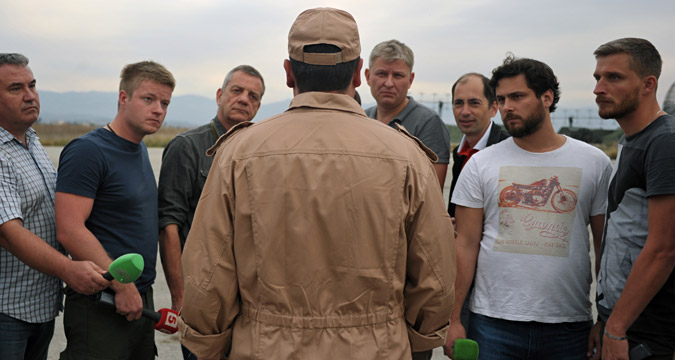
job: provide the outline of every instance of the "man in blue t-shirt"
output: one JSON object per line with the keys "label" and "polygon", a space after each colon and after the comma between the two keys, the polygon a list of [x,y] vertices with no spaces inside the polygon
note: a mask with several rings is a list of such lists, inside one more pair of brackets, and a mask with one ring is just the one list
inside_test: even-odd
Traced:
{"label": "man in blue t-shirt", "polygon": [[672,216],[675,211],[675,118],[662,111],[656,99],[656,91],[663,61],[657,50],[647,39],[623,38],[601,45],[594,53],[597,60],[594,76],[597,82],[594,91],[601,118],[616,120],[626,135],[620,141],[614,176],[610,182],[600,270],[597,291],[598,324],[595,329],[603,338],[602,359],[629,358],[673,359],[675,343],[675,227]]}
{"label": "man in blue t-shirt", "polygon": [[65,300],[64,327],[68,343],[60,359],[83,359],[104,358],[127,359],[152,359],[155,355],[153,322],[141,317],[143,307],[153,309],[152,286],[154,282],[158,237],[157,187],[143,137],[157,131],[163,123],[175,84],[172,74],[161,65],[150,61],[127,65],[122,71],[118,101],[118,113],[112,122],[69,143],[61,153],[55,200],[55,208],[58,239],[74,258],[91,260],[106,269],[113,259],[127,253],[140,253],[146,263],[141,277],[133,284],[124,284],[114,281],[111,287],[115,294],[116,309],[104,307],[83,296],[70,296]]}

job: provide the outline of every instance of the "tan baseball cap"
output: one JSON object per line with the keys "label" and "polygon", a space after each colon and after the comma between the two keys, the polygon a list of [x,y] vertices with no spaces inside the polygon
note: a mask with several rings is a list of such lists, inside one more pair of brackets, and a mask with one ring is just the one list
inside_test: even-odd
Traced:
{"label": "tan baseball cap", "polygon": [[[347,11],[331,8],[317,8],[306,10],[299,15],[290,29],[288,39],[288,49],[290,58],[302,62],[315,65],[334,65],[355,60],[360,56],[361,47],[357,25],[354,19]],[[306,53],[303,48],[307,45],[315,45],[318,44],[329,44],[339,47],[342,51],[334,53]]]}

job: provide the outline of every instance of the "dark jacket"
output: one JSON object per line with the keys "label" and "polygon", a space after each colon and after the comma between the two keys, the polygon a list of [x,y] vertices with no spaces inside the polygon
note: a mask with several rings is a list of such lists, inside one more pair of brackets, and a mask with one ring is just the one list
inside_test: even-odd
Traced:
{"label": "dark jacket", "polygon": [[[452,218],[455,216],[455,204],[451,203],[452,194],[454,190],[466,156],[461,156],[458,154],[459,150],[459,145],[453,149],[452,154],[453,159],[452,176],[451,188],[450,189],[448,205],[448,212]],[[488,147],[510,137],[510,135],[500,126],[493,122],[492,123],[492,127],[489,134],[487,144]]]}

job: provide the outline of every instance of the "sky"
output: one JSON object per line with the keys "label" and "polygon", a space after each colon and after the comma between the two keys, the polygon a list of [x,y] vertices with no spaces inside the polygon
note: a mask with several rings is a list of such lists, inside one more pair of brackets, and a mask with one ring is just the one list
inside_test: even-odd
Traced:
{"label": "sky", "polygon": [[[60,92],[77,91],[117,91],[119,72],[125,64],[145,60],[153,60],[163,64],[174,74],[178,84],[173,95],[193,94],[213,98],[225,75],[232,68],[241,64],[251,64],[263,74],[267,89],[262,102],[274,102],[292,98],[292,92],[286,85],[282,64],[287,55],[287,36],[289,28],[299,13],[308,8],[324,6],[340,8],[351,13],[359,26],[365,69],[370,51],[379,42],[395,38],[407,44],[415,53],[415,77],[410,93],[419,100],[447,99],[453,82],[465,72],[479,72],[487,75],[502,62],[507,52],[543,61],[552,67],[561,85],[562,95],[559,106],[570,108],[594,108],[593,51],[603,43],[620,37],[642,37],[651,41],[661,53],[664,63],[657,96],[660,103],[675,77],[675,0],[640,1],[626,0],[505,1],[501,0],[376,1],[360,0],[309,1],[305,0],[280,1],[274,0],[241,1],[221,0],[127,0],[105,1],[2,0],[0,16],[0,52],[20,52],[28,57],[40,89]],[[364,77],[359,91],[365,104],[374,103]]]}

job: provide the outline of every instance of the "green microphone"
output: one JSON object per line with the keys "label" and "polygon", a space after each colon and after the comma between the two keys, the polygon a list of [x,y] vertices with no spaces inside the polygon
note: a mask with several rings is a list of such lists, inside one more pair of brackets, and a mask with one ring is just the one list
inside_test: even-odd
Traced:
{"label": "green microphone", "polygon": [[144,268],[144,261],[142,255],[135,253],[129,253],[119,257],[112,262],[109,267],[107,272],[102,276],[108,281],[115,279],[119,282],[124,284],[133,282],[139,278]]}
{"label": "green microphone", "polygon": [[455,340],[453,347],[453,356],[455,360],[474,360],[478,359],[479,348],[477,343],[473,340],[469,339],[460,339]]}

